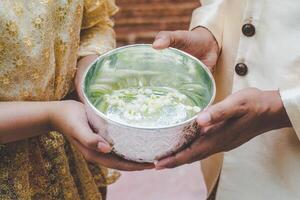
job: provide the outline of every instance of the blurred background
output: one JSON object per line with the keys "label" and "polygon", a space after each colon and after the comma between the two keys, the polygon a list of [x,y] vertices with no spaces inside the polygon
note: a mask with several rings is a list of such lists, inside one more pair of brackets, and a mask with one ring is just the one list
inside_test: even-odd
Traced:
{"label": "blurred background", "polygon": [[155,36],[160,30],[181,30],[188,29],[192,12],[196,8],[200,6],[200,0],[116,0],[117,5],[121,8],[115,19],[115,28],[117,35],[118,47],[126,44],[143,43],[152,43]]}
{"label": "blurred background", "polygon": [[[119,47],[127,44],[144,43],[151,43],[158,32],[162,30],[187,30],[190,22],[192,11],[196,8],[200,6],[199,0],[116,0],[117,5],[121,8],[115,19],[115,29],[117,36],[117,42]],[[107,200],[204,200],[206,196],[206,189],[204,185],[203,178],[200,169],[200,162],[189,165],[185,165],[176,169],[157,171],[153,170],[140,172],[122,172],[121,178],[114,184],[109,187]]]}

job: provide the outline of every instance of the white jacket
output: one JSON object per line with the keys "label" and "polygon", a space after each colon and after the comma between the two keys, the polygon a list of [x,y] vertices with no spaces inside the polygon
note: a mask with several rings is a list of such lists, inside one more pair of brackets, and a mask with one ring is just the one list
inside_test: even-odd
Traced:
{"label": "white jacket", "polygon": [[[268,132],[255,138],[249,142],[236,149],[224,154],[219,154],[207,159],[202,162],[202,166],[209,192],[216,182],[217,178],[221,172],[217,198],[219,200],[300,200],[300,70],[300,0],[202,0],[202,6],[194,11],[190,29],[200,26],[204,26],[212,32],[222,50],[215,74],[217,85],[217,102],[231,93],[249,87],[254,87],[264,90],[279,90],[285,107],[294,127]],[[235,71],[236,63],[243,63],[248,71],[246,75]],[[242,28],[245,24],[249,24],[248,29]],[[252,36],[254,29],[256,33]]]}

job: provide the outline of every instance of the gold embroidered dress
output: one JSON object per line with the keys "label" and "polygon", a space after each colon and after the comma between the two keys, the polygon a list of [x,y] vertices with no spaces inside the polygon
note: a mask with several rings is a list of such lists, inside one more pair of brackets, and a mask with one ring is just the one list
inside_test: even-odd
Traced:
{"label": "gold embroidered dress", "polygon": [[[110,18],[117,10],[113,0],[12,0],[0,0],[0,101],[38,100],[42,101],[59,100],[66,96],[72,87],[78,57],[93,54],[101,54],[115,47],[114,33],[112,29],[113,24]],[[88,164],[84,159],[64,138],[61,134],[53,132],[49,134],[9,144],[0,145],[0,200],[23,200],[36,199],[40,200],[55,199],[68,199],[72,200],[81,199],[101,200],[105,194],[105,187],[116,179],[119,174],[97,165]]]}

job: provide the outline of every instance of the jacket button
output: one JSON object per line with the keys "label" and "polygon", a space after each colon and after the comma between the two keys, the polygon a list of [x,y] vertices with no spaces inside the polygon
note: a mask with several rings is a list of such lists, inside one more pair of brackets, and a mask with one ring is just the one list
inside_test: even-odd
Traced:
{"label": "jacket button", "polygon": [[243,76],[245,76],[247,74],[248,70],[248,68],[246,64],[242,63],[238,63],[235,67],[235,71],[238,75]]}
{"label": "jacket button", "polygon": [[248,23],[244,25],[243,24],[242,30],[243,34],[248,37],[253,37],[251,36],[255,35],[256,29],[255,31],[255,26],[253,24],[249,23]]}

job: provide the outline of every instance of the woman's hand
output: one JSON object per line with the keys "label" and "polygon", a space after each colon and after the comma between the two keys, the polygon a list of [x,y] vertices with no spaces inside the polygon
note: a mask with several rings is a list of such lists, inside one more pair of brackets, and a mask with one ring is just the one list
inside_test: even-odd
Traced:
{"label": "woman's hand", "polygon": [[163,31],[158,34],[155,39],[153,43],[153,48],[158,49],[162,49],[170,47],[174,47],[182,50],[196,57],[209,67],[209,69],[213,72],[218,59],[219,52],[219,48],[217,42],[214,37],[210,31],[203,27],[199,27],[189,31]]}
{"label": "woman's hand", "polygon": [[160,160],[156,165],[156,169],[171,168],[184,164],[189,163],[203,159],[213,154],[231,150],[245,143],[256,136],[271,130],[287,127],[292,127],[283,105],[280,95],[278,91],[261,91],[257,89],[249,88],[238,92],[228,97],[223,101],[212,106],[200,113],[197,119],[197,122],[200,128],[199,137],[188,147],[182,151],[172,156]]}
{"label": "woman's hand", "polygon": [[78,142],[87,148],[97,151],[105,153],[110,153],[111,149],[110,145],[100,136],[94,133],[89,124],[83,104],[79,102],[69,100],[71,101],[62,101],[54,103],[50,112],[49,117],[50,121],[51,129],[59,132],[63,134],[73,143]]}
{"label": "woman's hand", "polygon": [[99,135],[93,132],[89,124],[83,104],[79,102],[73,101],[62,101],[54,103],[50,112],[49,117],[52,129],[57,131],[65,135],[68,139],[83,155],[88,161],[98,163],[104,166],[116,169],[130,171],[142,170],[151,168],[155,167],[151,164],[139,164],[122,159],[112,154],[108,154],[111,150],[110,145]]}

